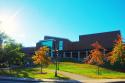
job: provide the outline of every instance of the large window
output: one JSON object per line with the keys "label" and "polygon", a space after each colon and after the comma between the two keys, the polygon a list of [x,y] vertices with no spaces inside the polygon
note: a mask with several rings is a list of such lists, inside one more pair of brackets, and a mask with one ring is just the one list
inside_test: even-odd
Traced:
{"label": "large window", "polygon": [[53,43],[53,41],[51,40],[45,40],[47,41],[42,41],[41,44],[41,46],[46,46],[50,48],[51,49],[52,49]]}
{"label": "large window", "polygon": [[[42,46],[46,46],[50,48],[52,51],[54,43],[53,40],[43,40],[45,41],[41,41],[40,44]],[[63,41],[59,41],[59,43],[56,43],[56,47],[57,45],[58,47],[57,46],[58,50],[63,50]]]}
{"label": "large window", "polygon": [[59,41],[59,50],[63,50],[63,41]]}

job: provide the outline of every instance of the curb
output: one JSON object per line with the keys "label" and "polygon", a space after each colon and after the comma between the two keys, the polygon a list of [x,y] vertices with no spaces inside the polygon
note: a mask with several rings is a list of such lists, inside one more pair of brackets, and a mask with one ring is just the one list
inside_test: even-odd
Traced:
{"label": "curb", "polygon": [[42,80],[29,78],[24,78],[10,77],[6,77],[0,76],[0,80],[5,80],[12,81],[25,82],[48,82],[46,83],[50,82],[54,83],[52,82],[57,83],[81,83],[81,82],[74,80],[65,80],[51,79],[40,79]]}
{"label": "curb", "polygon": [[28,82],[44,82],[41,80],[29,78],[23,78],[11,77],[6,77],[0,76],[0,80],[7,80],[11,81],[9,80],[14,81],[22,81],[25,82],[23,81]]}

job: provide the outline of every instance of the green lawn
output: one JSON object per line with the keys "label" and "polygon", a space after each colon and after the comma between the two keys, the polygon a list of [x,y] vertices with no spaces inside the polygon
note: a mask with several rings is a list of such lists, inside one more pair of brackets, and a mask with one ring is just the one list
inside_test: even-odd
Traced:
{"label": "green lawn", "polygon": [[[120,78],[125,79],[125,73],[123,73],[115,71],[109,70],[110,69],[100,68],[101,71],[99,76],[98,74],[97,76],[97,66],[86,64],[82,64],[67,62],[61,62],[60,64],[60,68],[58,68],[62,71],[70,72],[73,73],[83,75],[94,78],[106,78],[113,79],[118,78],[116,79]],[[50,69],[54,69],[55,67],[53,64],[49,66]]]}
{"label": "green lawn", "polygon": [[[95,78],[106,78],[113,79],[117,78],[118,79],[120,78],[125,79],[125,73],[117,72],[118,71],[113,71],[108,69],[102,68],[100,68],[101,71],[99,77],[97,74],[97,66],[87,64],[83,64],[68,62],[61,62],[60,64],[60,68],[58,68],[62,71],[70,72],[72,73],[79,74],[81,75],[90,77]],[[29,68],[17,69],[12,71],[11,76],[22,77],[30,78],[41,79],[50,79],[48,78],[53,79],[59,78],[62,79],[68,79],[68,78],[62,75],[59,75],[59,77],[55,77],[54,74],[55,73],[51,71],[55,69],[55,65],[51,64],[49,67],[44,69],[43,72],[48,72],[45,74],[40,74],[40,69],[39,67],[35,68]],[[5,75],[10,76],[10,72],[7,70],[0,70],[0,75]]]}
{"label": "green lawn", "polygon": [[9,70],[0,70],[0,75],[10,76],[21,77],[29,78],[42,79],[67,79],[69,78],[62,76],[64,75],[58,75],[58,77],[56,77],[54,76],[54,72],[53,72],[49,69],[45,68],[44,70],[43,68],[43,72],[47,72],[44,74],[40,74],[40,68],[39,67],[37,68],[29,68],[17,69],[12,71],[11,74],[10,74]]}

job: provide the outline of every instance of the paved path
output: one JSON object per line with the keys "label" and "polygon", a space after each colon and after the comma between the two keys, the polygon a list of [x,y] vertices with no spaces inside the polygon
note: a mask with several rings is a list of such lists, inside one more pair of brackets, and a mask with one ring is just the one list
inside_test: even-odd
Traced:
{"label": "paved path", "polygon": [[28,78],[23,78],[9,77],[0,76],[0,83],[125,83],[125,79],[93,79],[83,76],[71,73],[62,71],[58,71],[58,73],[70,78],[72,80],[65,80],[61,79],[63,80],[59,79],[42,79],[40,80]]}
{"label": "paved path", "polygon": [[72,73],[62,71],[58,71],[58,73],[70,78],[70,79],[77,80],[88,80],[93,79],[85,76],[84,76]]}
{"label": "paved path", "polygon": [[94,79],[84,76],[72,73],[62,71],[58,71],[58,73],[70,78],[70,79],[75,80],[78,82],[83,83],[125,83],[125,79]]}

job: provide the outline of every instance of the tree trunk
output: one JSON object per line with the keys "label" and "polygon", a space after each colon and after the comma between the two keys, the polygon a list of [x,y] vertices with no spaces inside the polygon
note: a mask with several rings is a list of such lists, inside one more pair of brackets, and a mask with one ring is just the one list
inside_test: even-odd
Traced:
{"label": "tree trunk", "polygon": [[10,66],[9,61],[8,63],[9,72],[11,75],[11,64]]}
{"label": "tree trunk", "polygon": [[42,68],[42,63],[41,66],[41,75],[43,73]]}
{"label": "tree trunk", "polygon": [[100,74],[99,69],[99,64],[98,67],[97,74],[99,75]]}

